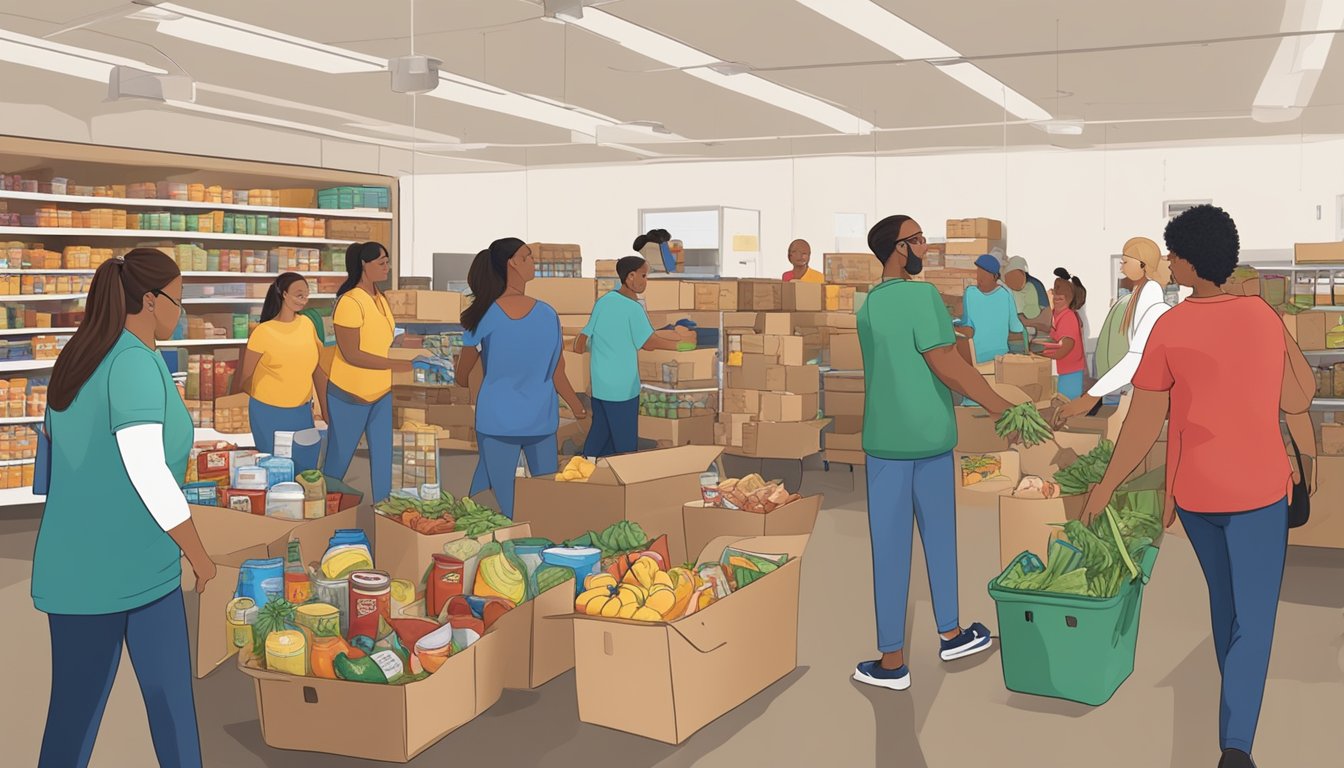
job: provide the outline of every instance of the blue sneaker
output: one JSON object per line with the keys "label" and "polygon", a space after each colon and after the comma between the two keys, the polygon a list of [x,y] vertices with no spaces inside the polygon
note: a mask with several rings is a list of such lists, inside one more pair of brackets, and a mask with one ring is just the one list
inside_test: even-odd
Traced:
{"label": "blue sneaker", "polygon": [[879,687],[900,691],[908,689],[911,683],[908,667],[904,665],[894,670],[882,668],[879,660],[859,662],[853,675],[853,679],[859,682]]}
{"label": "blue sneaker", "polygon": [[982,624],[978,622],[963,630],[961,634],[951,640],[941,639],[940,657],[944,661],[951,661],[973,655],[988,650],[992,644],[992,638],[988,629]]}

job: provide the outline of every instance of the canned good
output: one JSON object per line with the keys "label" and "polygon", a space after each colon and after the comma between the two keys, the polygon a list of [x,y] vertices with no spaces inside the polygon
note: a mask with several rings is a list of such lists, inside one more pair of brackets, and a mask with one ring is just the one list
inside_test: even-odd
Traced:
{"label": "canned good", "polygon": [[252,644],[252,627],[258,616],[259,610],[254,599],[247,597],[240,597],[232,600],[226,605],[227,642],[234,648],[242,648]]}
{"label": "canned good", "polygon": [[338,611],[340,631],[342,636],[347,636],[349,624],[349,582],[347,578],[333,579],[315,578],[313,582],[313,588],[314,598],[319,602],[328,604],[336,607]]}
{"label": "canned good", "polygon": [[381,618],[391,620],[391,578],[386,572],[371,570],[369,571],[357,571],[349,575],[349,623],[347,636],[351,638],[361,635],[372,638],[377,638]]}

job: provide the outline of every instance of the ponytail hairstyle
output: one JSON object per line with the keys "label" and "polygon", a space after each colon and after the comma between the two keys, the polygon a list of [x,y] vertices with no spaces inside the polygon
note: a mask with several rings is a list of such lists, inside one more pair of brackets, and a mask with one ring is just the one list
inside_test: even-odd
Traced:
{"label": "ponytail hairstyle", "polygon": [[[1163,258],[1160,249],[1155,242],[1150,239],[1142,237],[1135,237],[1126,242],[1122,250],[1122,255],[1136,259],[1143,268],[1146,279],[1157,282],[1164,289],[1166,282],[1160,279]],[[1137,293],[1131,297],[1122,320],[1121,327],[1122,332],[1127,334],[1132,326],[1138,303]]]}
{"label": "ponytail hairstyle", "polygon": [[337,292],[338,298],[359,285],[363,275],[363,267],[365,263],[375,261],[387,252],[386,248],[377,242],[364,242],[348,245],[346,253],[346,263],[347,277],[345,281]]}
{"label": "ponytail hairstyle", "polygon": [[503,238],[493,242],[489,248],[478,253],[468,271],[468,284],[473,296],[472,303],[462,312],[460,322],[467,331],[475,331],[489,309],[504,293],[507,287],[508,263],[518,251],[527,245],[517,238]]}
{"label": "ponytail hairstyle", "polygon": [[298,273],[292,272],[287,272],[280,275],[271,285],[264,300],[260,321],[264,323],[274,319],[279,315],[283,305],[285,294],[294,284],[304,281],[304,277]]}
{"label": "ponytail hairstyle", "polygon": [[654,229],[636,238],[632,245],[634,251],[639,252],[650,243],[661,244],[669,243],[672,239],[669,231],[665,229]]}
{"label": "ponytail hairstyle", "polygon": [[1069,308],[1075,311],[1079,310],[1084,306],[1086,299],[1086,290],[1079,278],[1071,275],[1067,269],[1061,267],[1054,270],[1054,275],[1058,278],[1070,282],[1073,288],[1073,296],[1070,302]]}
{"label": "ponytail hairstyle", "polygon": [[49,407],[59,412],[68,409],[84,385],[118,341],[125,328],[127,317],[142,311],[146,292],[156,294],[182,274],[174,260],[159,250],[151,248],[135,248],[122,257],[106,260],[95,272],[88,295],[84,318],[56,360],[50,381],[48,396]]}

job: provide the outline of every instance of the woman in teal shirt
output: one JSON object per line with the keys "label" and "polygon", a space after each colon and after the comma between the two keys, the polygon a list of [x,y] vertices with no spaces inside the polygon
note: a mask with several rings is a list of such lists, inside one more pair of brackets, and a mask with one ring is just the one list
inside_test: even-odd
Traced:
{"label": "woman in teal shirt", "polygon": [[127,645],[144,699],[156,755],[162,766],[201,766],[201,759],[194,707],[180,561],[184,553],[195,572],[198,594],[216,573],[205,552],[180,489],[194,437],[193,425],[155,342],[170,338],[181,313],[182,278],[174,261],[156,249],[136,249],[99,267],[93,277],[84,320],[58,357],[51,379],[45,429],[50,437],[48,494],[34,553],[32,594],[36,608],[49,615],[53,665],[51,695],[39,766],[87,766],[122,653]]}

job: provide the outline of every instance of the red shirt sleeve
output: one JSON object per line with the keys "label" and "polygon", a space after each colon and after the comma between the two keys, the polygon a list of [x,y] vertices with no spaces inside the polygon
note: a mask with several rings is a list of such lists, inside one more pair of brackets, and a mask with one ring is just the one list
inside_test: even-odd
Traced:
{"label": "red shirt sleeve", "polygon": [[783,274],[782,279],[783,282],[791,282],[794,278],[793,270],[789,270]]}
{"label": "red shirt sleeve", "polygon": [[1164,316],[1152,330],[1146,343],[1138,369],[1132,380],[1133,387],[1144,390],[1162,392],[1171,390],[1174,385],[1174,378],[1170,368],[1168,351],[1170,333],[1166,332],[1171,326],[1169,322],[1162,322],[1169,319]]}

